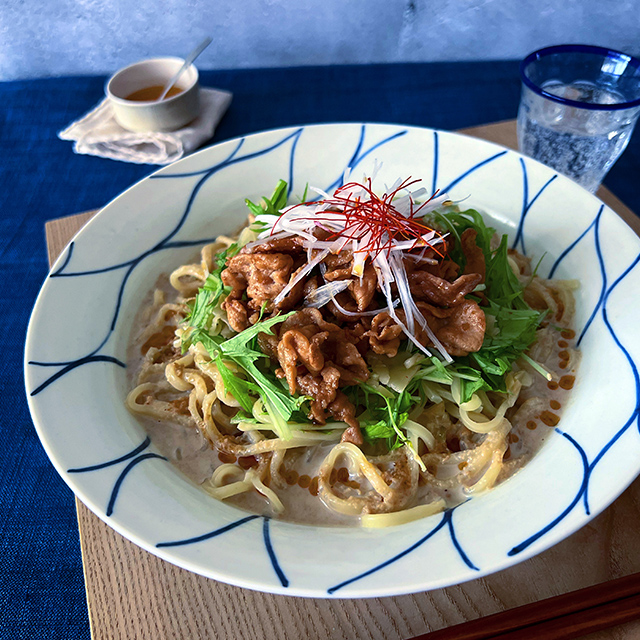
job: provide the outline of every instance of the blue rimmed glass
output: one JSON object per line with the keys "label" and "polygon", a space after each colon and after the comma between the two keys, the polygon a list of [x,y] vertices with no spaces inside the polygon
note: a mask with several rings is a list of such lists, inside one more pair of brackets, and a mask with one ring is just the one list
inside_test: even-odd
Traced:
{"label": "blue rimmed glass", "polygon": [[520,65],[522,92],[518,116],[518,139],[520,151],[548,165],[571,178],[594,193],[607,173],[626,147],[640,112],[640,61],[632,56],[606,48],[584,45],[561,45],[542,49],[527,56]]}

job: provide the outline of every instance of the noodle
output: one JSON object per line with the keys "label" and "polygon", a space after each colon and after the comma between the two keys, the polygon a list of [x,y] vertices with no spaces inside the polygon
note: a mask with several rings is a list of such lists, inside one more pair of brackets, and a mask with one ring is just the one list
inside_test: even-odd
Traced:
{"label": "noodle", "polygon": [[[178,267],[153,293],[138,315],[130,348],[136,376],[125,405],[143,420],[170,458],[197,481],[211,496],[260,513],[316,524],[322,522],[378,527],[393,526],[431,515],[491,489],[518,468],[539,448],[567,393],[546,383],[576,369],[580,355],[563,336],[571,334],[576,281],[545,280],[531,273],[528,259],[495,243],[483,248],[481,234],[489,230],[472,213],[453,210],[423,218],[442,225],[428,240],[422,225],[418,248],[404,239],[390,261],[373,254],[356,259],[357,240],[336,253],[324,227],[314,233],[301,225],[305,218],[286,217],[294,207],[284,210],[282,229],[266,234],[258,208],[237,239],[222,237],[202,249],[199,262]],[[496,263],[501,252],[507,274],[501,276],[522,302],[497,304],[495,273],[484,275],[485,261]],[[519,334],[505,347],[504,327],[515,318],[511,331],[528,321],[532,338],[527,343]],[[454,245],[447,233],[454,224],[472,224],[475,232],[461,234],[461,244]],[[341,209],[333,200],[316,214],[332,226]],[[228,341],[265,321],[265,328],[225,351]],[[274,201],[264,200],[263,210],[279,212]],[[349,186],[352,198],[360,192],[358,183]],[[313,294],[322,285],[329,294]],[[480,342],[472,335],[481,329]]]}

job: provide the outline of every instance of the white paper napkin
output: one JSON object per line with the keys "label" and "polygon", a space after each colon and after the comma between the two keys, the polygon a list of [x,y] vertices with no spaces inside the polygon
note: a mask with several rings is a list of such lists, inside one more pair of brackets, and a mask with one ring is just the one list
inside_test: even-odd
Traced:
{"label": "white paper napkin", "polygon": [[156,164],[163,165],[171,163],[190,153],[212,137],[218,123],[226,111],[232,99],[232,94],[226,91],[200,88],[200,115],[192,122],[180,130],[169,132],[130,132],[119,125],[114,118],[111,105],[106,98],[87,114],[57,134],[60,139],[73,141],[75,153],[93,155],[140,164]]}

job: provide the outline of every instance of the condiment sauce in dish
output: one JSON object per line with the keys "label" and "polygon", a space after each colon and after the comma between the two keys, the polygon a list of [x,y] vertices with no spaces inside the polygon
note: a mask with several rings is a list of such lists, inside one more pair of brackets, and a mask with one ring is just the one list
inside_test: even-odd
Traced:
{"label": "condiment sauce in dish", "polygon": [[[164,89],[164,85],[155,85],[147,87],[135,91],[126,97],[126,100],[143,102],[152,101],[156,101],[161,95]],[[170,98],[183,92],[184,89],[174,85],[168,92],[164,99]]]}

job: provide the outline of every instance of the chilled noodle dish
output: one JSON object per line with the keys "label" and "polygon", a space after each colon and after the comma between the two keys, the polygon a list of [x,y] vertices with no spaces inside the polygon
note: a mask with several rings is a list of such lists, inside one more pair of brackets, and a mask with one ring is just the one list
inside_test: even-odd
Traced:
{"label": "chilled noodle dish", "polygon": [[202,249],[200,259],[163,277],[138,315],[129,353],[134,386],[127,398],[128,409],[141,417],[158,448],[213,497],[257,513],[300,522],[385,527],[432,515],[487,491],[522,467],[558,422],[576,372],[579,353],[572,347],[575,281],[542,279],[530,259],[511,249],[479,213],[450,201],[446,194],[429,194],[411,178],[380,189],[368,177],[357,183],[345,176],[344,185],[331,194],[310,188],[298,199],[288,197],[288,185],[281,180],[272,196],[256,204],[248,200],[249,223],[235,238],[221,237]]}

